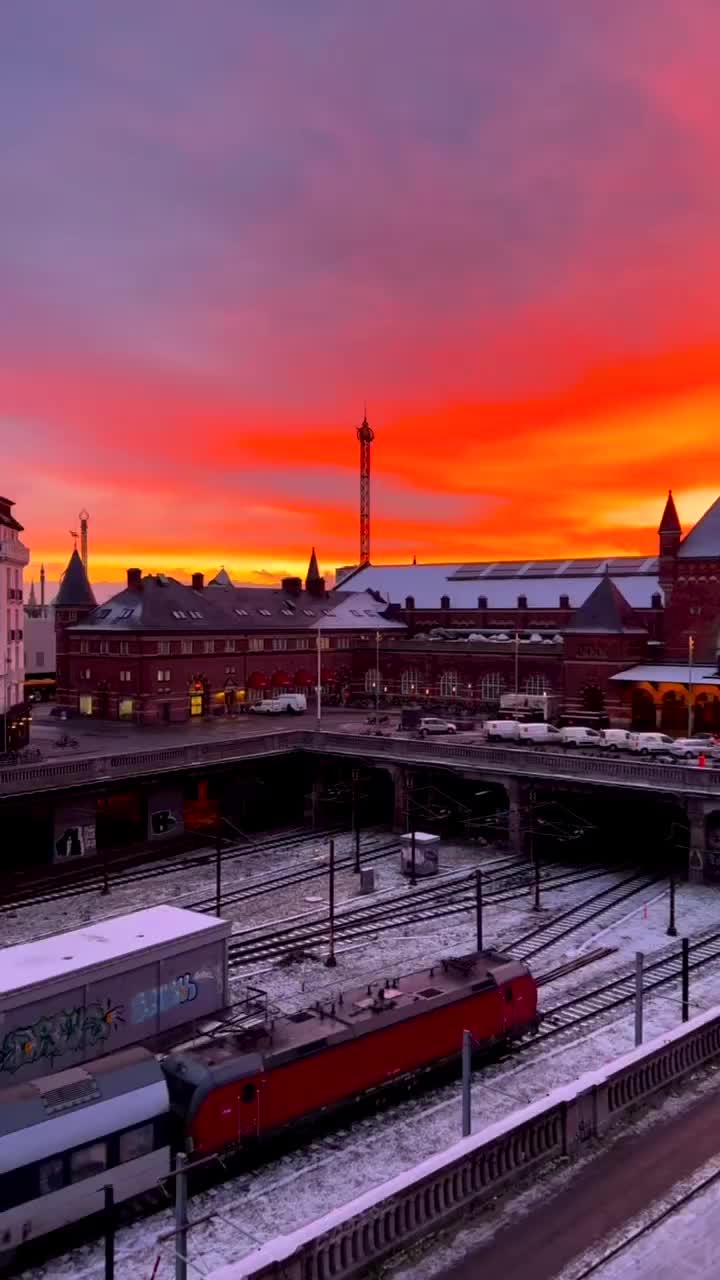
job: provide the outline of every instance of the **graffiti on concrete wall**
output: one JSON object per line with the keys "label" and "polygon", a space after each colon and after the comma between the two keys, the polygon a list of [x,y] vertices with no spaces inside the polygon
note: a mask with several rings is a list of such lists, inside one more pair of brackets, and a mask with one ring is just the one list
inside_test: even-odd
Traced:
{"label": "graffiti on concrete wall", "polygon": [[133,998],[131,1004],[131,1021],[136,1025],[150,1020],[181,1005],[192,1002],[197,998],[199,989],[197,983],[188,972],[168,982],[137,993]]}
{"label": "graffiti on concrete wall", "polygon": [[0,1043],[0,1072],[15,1073],[24,1066],[43,1061],[53,1064],[56,1059],[69,1052],[76,1052],[97,1046],[108,1040],[114,1030],[125,1021],[123,1005],[114,1005],[108,1001],[82,1005],[38,1017],[34,1022],[16,1028],[6,1034]]}

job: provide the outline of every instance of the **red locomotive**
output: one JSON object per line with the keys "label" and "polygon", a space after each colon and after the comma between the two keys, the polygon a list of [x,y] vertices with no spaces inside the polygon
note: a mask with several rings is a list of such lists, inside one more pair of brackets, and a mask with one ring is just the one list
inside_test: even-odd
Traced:
{"label": "red locomotive", "polygon": [[162,1063],[174,1111],[183,1124],[187,1148],[197,1157],[259,1141],[328,1111],[348,1106],[370,1092],[389,1088],[421,1071],[437,1068],[460,1057],[463,1031],[468,1029],[479,1047],[487,1049],[520,1037],[537,1027],[537,987],[526,965],[502,954],[488,951],[443,961],[433,967],[378,986],[369,985],[343,992],[331,1006],[317,1006],[272,1020],[261,1018],[241,1031],[208,1039],[200,1045],[167,1056]]}

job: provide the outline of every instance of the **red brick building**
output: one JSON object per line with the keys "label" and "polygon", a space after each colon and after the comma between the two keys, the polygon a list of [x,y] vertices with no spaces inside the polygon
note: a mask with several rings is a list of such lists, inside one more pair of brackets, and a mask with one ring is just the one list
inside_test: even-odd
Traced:
{"label": "red brick building", "polygon": [[233,712],[274,689],[314,690],[319,649],[324,696],[374,700],[377,687],[383,702],[416,701],[431,706],[493,711],[504,693],[552,694],[568,716],[605,717],[616,723],[684,731],[692,707],[692,727],[720,728],[720,675],[716,669],[720,620],[720,499],[684,538],[671,494],[660,522],[658,556],[430,565],[365,566],[346,575],[336,589],[327,592],[313,552],[306,580],[286,579],[278,589],[234,587],[224,570],[206,585],[200,574],[188,586],[168,577],[129,570],[127,588],[98,609],[77,552],[73,554],[58,596],[58,700],[83,714],[148,722]]}

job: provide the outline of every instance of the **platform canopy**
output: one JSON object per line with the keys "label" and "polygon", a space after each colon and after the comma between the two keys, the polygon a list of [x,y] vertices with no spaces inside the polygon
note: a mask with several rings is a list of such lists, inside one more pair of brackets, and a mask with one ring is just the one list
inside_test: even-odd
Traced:
{"label": "platform canopy", "polygon": [[698,685],[702,684],[715,685],[720,684],[720,673],[716,670],[708,670],[704,667],[693,667],[691,672],[688,662],[680,664],[643,664],[630,668],[610,677],[614,682],[627,682],[674,683]]}

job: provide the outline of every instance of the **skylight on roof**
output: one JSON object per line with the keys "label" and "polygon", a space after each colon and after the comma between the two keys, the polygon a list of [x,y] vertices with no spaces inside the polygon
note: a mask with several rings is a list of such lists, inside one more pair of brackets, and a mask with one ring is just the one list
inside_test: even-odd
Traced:
{"label": "skylight on roof", "polygon": [[202,619],[203,615],[201,612],[194,610],[189,610],[189,617],[195,619]]}
{"label": "skylight on roof", "polygon": [[258,609],[258,613],[262,616],[267,617],[271,617],[271,611],[262,607],[261,609]]}
{"label": "skylight on roof", "polygon": [[353,616],[361,618],[363,617],[363,611],[356,609],[351,609],[350,612]]}
{"label": "skylight on roof", "polygon": [[315,615],[314,611],[310,609],[304,609],[303,612],[306,616],[310,617],[314,617]]}
{"label": "skylight on roof", "polygon": [[235,607],[234,612],[239,616],[248,616],[248,611],[243,608]]}
{"label": "skylight on roof", "polygon": [[[119,613],[118,618],[120,620],[124,620],[129,618],[133,616],[134,612],[134,608],[125,608]],[[106,616],[104,611],[101,616]],[[107,612],[109,613],[109,609]]]}
{"label": "skylight on roof", "polygon": [[284,608],[280,611],[286,616],[288,616],[293,617],[294,615],[293,610],[285,608]]}
{"label": "skylight on roof", "polygon": [[105,608],[98,611],[95,616],[99,619],[103,619],[109,616],[111,612],[111,609]]}
{"label": "skylight on roof", "polygon": [[187,616],[186,612],[181,610],[173,610],[172,612],[174,617],[177,619],[185,619]]}

